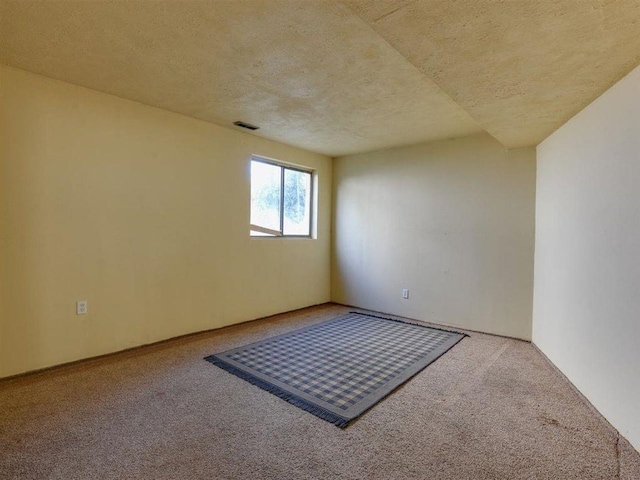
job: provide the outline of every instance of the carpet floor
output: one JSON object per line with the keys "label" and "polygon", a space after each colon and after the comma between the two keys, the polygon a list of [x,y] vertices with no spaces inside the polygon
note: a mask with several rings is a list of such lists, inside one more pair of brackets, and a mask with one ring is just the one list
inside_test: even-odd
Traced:
{"label": "carpet floor", "polygon": [[300,328],[348,312],[350,308],[328,304],[185,338],[14,379],[0,381],[0,479],[362,479],[640,479],[640,455],[578,395],[530,343],[475,332],[364,415],[344,431],[202,360],[212,351],[222,351]]}

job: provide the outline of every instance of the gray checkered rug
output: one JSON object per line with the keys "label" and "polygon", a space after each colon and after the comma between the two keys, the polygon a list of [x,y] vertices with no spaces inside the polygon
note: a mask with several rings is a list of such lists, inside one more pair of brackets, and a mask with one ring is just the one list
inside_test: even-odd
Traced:
{"label": "gray checkered rug", "polygon": [[344,428],[352,421],[451,348],[465,336],[464,334],[353,312],[325,322],[221,353],[206,357],[207,361],[321,418]]}

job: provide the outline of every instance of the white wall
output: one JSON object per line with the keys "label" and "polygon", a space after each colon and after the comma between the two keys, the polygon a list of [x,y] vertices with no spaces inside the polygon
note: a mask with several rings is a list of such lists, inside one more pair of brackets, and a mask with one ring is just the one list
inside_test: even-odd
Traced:
{"label": "white wall", "polygon": [[[192,332],[209,329],[328,301],[330,297],[330,235],[331,159],[251,135],[10,68],[0,67],[0,377],[128,348]],[[253,153],[315,168],[319,180],[317,239],[249,238],[249,156]],[[89,300],[89,313],[80,317],[75,314],[76,300]]]}
{"label": "white wall", "polygon": [[640,446],[640,66],[632,72],[538,146],[535,277],[533,341],[592,403],[636,448]]}
{"label": "white wall", "polygon": [[[332,274],[332,299],[341,303],[443,324],[526,339],[531,337],[534,237],[535,175],[535,152],[533,148],[508,151],[487,134],[339,158],[334,161],[334,180]],[[410,299],[401,298],[401,288],[410,288]]]}

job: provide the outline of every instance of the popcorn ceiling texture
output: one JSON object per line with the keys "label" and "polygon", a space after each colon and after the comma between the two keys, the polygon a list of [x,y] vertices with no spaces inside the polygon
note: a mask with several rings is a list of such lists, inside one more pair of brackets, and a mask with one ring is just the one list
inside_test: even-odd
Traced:
{"label": "popcorn ceiling texture", "polygon": [[313,151],[336,155],[451,136],[460,136],[482,131],[481,127],[438,87],[346,8],[336,3],[288,1],[235,1],[195,2],[9,2],[0,32],[1,63],[229,127],[238,119],[260,126],[256,134]]}
{"label": "popcorn ceiling texture", "polygon": [[391,2],[388,9],[381,9],[380,2],[373,0],[348,0],[348,4],[384,38],[413,64],[445,91],[492,135],[508,148],[536,145],[640,63],[640,3],[636,0],[552,0],[462,1],[440,0]]}
{"label": "popcorn ceiling texture", "polygon": [[583,0],[451,1],[364,0],[330,1],[271,0],[120,2],[40,2],[11,0],[0,2],[0,63],[226,126],[239,119],[261,126],[255,134],[314,151],[336,156],[487,131],[507,147],[534,146],[640,62],[640,3],[634,0],[606,1]]}

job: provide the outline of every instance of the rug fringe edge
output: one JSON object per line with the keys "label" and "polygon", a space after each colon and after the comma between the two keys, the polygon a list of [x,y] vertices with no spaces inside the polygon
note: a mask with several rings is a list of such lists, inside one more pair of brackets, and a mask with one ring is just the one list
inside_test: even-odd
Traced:
{"label": "rug fringe edge", "polygon": [[214,355],[210,355],[203,359],[222,369],[276,396],[301,409],[341,428],[345,428],[354,419],[342,417],[295,395],[285,391],[281,388],[236,367],[222,360]]}
{"label": "rug fringe edge", "polygon": [[359,311],[350,311],[349,314],[357,314],[367,316],[374,318],[387,320],[404,324],[423,327],[448,333],[460,335],[464,338],[465,337],[470,337],[470,335],[466,333],[454,330],[432,326],[423,321],[406,319],[395,318],[385,317],[380,315],[376,315]]}

